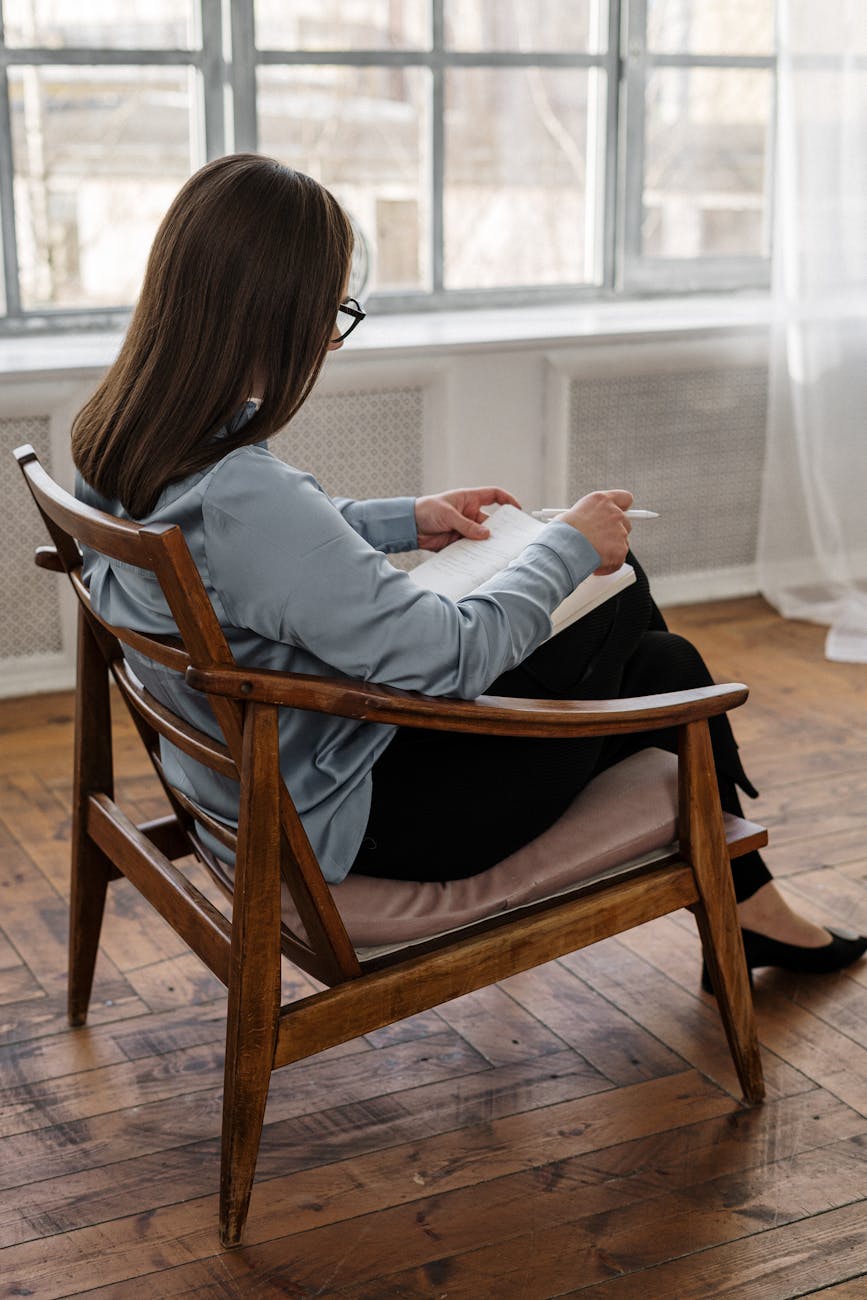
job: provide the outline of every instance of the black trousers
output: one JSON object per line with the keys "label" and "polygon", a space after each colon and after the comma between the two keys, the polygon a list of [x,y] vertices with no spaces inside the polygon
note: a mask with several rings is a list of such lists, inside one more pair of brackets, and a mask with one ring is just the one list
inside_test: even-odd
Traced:
{"label": "black trousers", "polygon": [[[599,772],[645,747],[677,750],[676,732],[663,730],[627,736],[568,739],[527,739],[401,729],[374,766],[372,806],[364,839],[352,870],[386,878],[441,881],[478,874],[523,846],[557,820],[575,796]],[[701,656],[688,640],[667,630],[639,563],[630,555],[638,579],[635,584],[541,646],[522,663],[493,682],[488,693],[513,697],[603,699],[660,693],[712,684],[712,678]],[[728,718],[720,715],[709,723],[723,809],[741,815],[737,786],[753,797],[756,793],[742,767]],[[732,862],[736,897],[742,902],[772,877],[756,851]]]}

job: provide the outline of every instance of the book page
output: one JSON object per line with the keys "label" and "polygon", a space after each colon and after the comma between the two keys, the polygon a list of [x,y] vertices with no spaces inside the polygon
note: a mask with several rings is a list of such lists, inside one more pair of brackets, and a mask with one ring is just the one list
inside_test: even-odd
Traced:
{"label": "book page", "polygon": [[504,505],[498,508],[488,507],[490,513],[486,524],[491,534],[488,539],[477,541],[463,539],[456,541],[411,571],[411,576],[418,585],[454,600],[459,599],[487,581],[507,566],[546,526],[513,506]]}
{"label": "book page", "polygon": [[[489,506],[488,526],[491,536],[484,541],[458,540],[412,570],[409,575],[418,585],[455,601],[469,594],[507,566],[531,541],[536,540],[547,525],[512,506]],[[552,636],[618,593],[636,580],[631,565],[625,564],[612,575],[589,575],[552,613]]]}
{"label": "book page", "polygon": [[636,581],[635,572],[631,565],[624,563],[614,574],[601,575],[593,574],[581,582],[574,590],[551,614],[552,636],[567,627]]}

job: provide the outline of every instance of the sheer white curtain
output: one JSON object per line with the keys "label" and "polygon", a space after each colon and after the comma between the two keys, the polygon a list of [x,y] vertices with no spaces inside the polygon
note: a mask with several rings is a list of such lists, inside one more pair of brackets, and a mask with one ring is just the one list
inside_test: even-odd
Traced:
{"label": "sheer white curtain", "polygon": [[772,326],[767,456],[759,534],[759,579],[762,592],[784,615],[830,625],[825,649],[828,658],[867,662],[867,0],[778,0],[780,46]]}

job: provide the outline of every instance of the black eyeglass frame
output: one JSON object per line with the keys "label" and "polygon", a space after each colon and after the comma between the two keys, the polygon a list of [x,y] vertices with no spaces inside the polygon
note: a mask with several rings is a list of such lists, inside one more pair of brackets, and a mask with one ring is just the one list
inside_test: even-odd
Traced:
{"label": "black eyeglass frame", "polygon": [[338,306],[338,314],[342,313],[353,318],[351,324],[342,332],[337,334],[332,338],[332,342],[340,342],[346,339],[361,322],[366,318],[366,314],[361,308],[357,300],[353,298],[348,298]]}

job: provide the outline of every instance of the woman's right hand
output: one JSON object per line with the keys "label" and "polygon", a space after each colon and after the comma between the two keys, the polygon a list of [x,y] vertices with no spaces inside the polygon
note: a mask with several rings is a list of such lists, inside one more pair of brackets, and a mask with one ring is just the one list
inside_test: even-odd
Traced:
{"label": "woman's right hand", "polygon": [[623,513],[633,504],[633,494],[626,490],[594,491],[579,500],[568,510],[556,517],[558,521],[568,523],[583,534],[600,555],[601,563],[595,572],[601,575],[613,573],[624,563],[628,551],[631,522]]}

